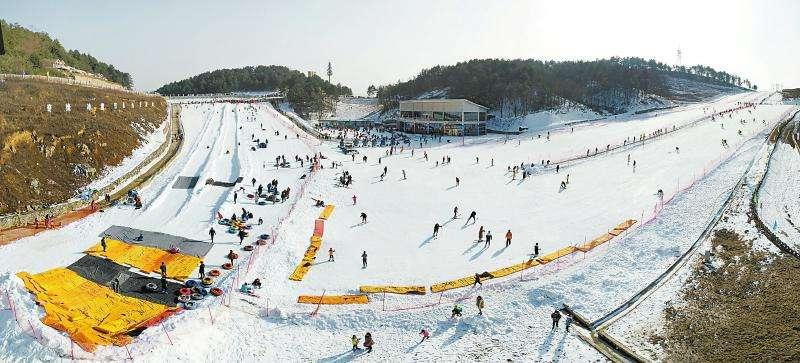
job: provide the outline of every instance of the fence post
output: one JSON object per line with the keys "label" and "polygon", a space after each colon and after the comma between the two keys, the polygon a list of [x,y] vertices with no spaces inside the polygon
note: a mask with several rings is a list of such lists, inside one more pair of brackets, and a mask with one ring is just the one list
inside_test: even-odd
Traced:
{"label": "fence post", "polygon": [[172,340],[163,324],[164,323],[160,324],[171,345],[174,345]]}

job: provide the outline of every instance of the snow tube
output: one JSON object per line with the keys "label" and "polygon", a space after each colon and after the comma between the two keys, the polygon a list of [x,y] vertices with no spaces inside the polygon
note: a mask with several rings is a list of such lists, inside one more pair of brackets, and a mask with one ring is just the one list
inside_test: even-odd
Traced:
{"label": "snow tube", "polygon": [[209,276],[216,277],[220,275],[221,273],[220,271],[216,269],[212,269],[208,274]]}
{"label": "snow tube", "polygon": [[269,238],[269,235],[267,234],[262,234],[258,237],[261,239],[265,240]]}
{"label": "snow tube", "polygon": [[228,262],[229,263],[224,263],[222,266],[223,269],[227,270],[231,270],[233,267],[233,265],[232,264]]}
{"label": "snow tube", "polygon": [[214,282],[213,278],[207,277],[202,280],[202,284],[205,286],[209,286],[213,284]]}
{"label": "snow tube", "polygon": [[199,293],[199,294],[204,296],[208,294],[208,290],[204,288],[200,287],[194,287],[193,290],[193,294],[195,293]]}
{"label": "snow tube", "polygon": [[263,205],[262,206],[267,204],[268,203],[264,200],[260,200],[256,203],[259,205]]}
{"label": "snow tube", "polygon": [[189,295],[181,295],[177,297],[178,302],[185,303],[191,300],[191,299]]}
{"label": "snow tube", "polygon": [[219,219],[218,222],[221,225],[230,225],[230,220],[228,219]]}
{"label": "snow tube", "polygon": [[150,292],[154,292],[159,291],[159,289],[157,285],[153,282],[149,282],[144,286],[144,290]]}
{"label": "snow tube", "polygon": [[194,287],[198,285],[198,281],[196,280],[188,280],[185,282],[185,286],[190,288]]}
{"label": "snow tube", "polygon": [[195,293],[191,294],[191,299],[194,300],[200,300],[204,299],[205,296],[199,293]]}
{"label": "snow tube", "polygon": [[179,289],[178,291],[180,295],[190,295],[192,292],[193,291],[189,288],[184,287],[184,288]]}
{"label": "snow tube", "polygon": [[237,228],[233,226],[231,226],[227,231],[227,232],[232,234],[237,233]]}
{"label": "snow tube", "polygon": [[267,241],[263,239],[260,239],[256,241],[257,246],[258,245],[262,245],[262,246],[267,244]]}
{"label": "snow tube", "polygon": [[180,253],[180,249],[176,247],[172,247],[167,251],[173,254]]}
{"label": "snow tube", "polygon": [[252,199],[255,197],[254,194],[247,194],[247,198]]}
{"label": "snow tube", "polygon": [[248,246],[244,246],[243,249],[245,251],[253,251],[254,247],[251,245],[246,245]]}
{"label": "snow tube", "polygon": [[234,258],[232,259],[237,259],[239,258],[238,254],[234,252],[235,253],[230,254],[230,257]]}
{"label": "snow tube", "polygon": [[196,302],[192,301],[187,301],[185,302],[184,303],[184,308],[188,310],[192,310],[196,308],[197,306]]}
{"label": "snow tube", "polygon": [[210,289],[210,293],[214,296],[220,296],[224,293],[223,292],[220,288],[215,288],[217,287]]}

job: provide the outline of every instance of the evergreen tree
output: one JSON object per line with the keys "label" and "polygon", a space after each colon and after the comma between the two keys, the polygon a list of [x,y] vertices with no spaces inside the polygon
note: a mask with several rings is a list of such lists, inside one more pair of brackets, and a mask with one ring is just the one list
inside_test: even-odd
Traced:
{"label": "evergreen tree", "polygon": [[330,84],[331,80],[331,77],[333,73],[332,68],[331,62],[329,61],[327,67],[327,71],[328,81]]}

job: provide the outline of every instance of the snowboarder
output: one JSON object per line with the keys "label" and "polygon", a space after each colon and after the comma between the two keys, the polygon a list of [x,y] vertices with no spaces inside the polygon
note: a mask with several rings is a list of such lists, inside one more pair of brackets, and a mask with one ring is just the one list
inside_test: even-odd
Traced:
{"label": "snowboarder", "polygon": [[484,233],[484,227],[482,226],[480,226],[478,233],[478,238],[477,242],[479,242],[483,241]]}
{"label": "snowboarder", "polygon": [[433,237],[437,237],[440,227],[441,227],[439,223],[437,223],[434,225],[433,232]]}
{"label": "snowboarder", "polygon": [[335,262],[334,258],[334,254],[335,250],[331,248],[329,248],[328,255],[329,253],[329,257],[328,261],[331,262]]}
{"label": "snowboarder", "polygon": [[358,348],[359,338],[355,335],[354,335],[351,337],[352,351],[356,351],[360,348]]}
{"label": "snowboarder", "polygon": [[423,328],[420,332],[419,334],[422,335],[422,340],[419,342],[421,343],[425,341],[427,339],[429,339],[430,335],[430,334],[427,330]]}
{"label": "snowboarder", "polygon": [[253,187],[255,186],[256,180],[255,178],[252,178],[251,181]]}
{"label": "snowboarder", "polygon": [[212,245],[214,242],[214,237],[216,234],[216,232],[212,226],[208,232],[211,239]]}
{"label": "snowboarder", "polygon": [[452,310],[452,312],[451,319],[455,319],[456,316],[461,317],[462,315],[462,308],[456,304],[455,304]]}
{"label": "snowboarder", "polygon": [[360,215],[362,223],[362,224],[366,224],[367,222],[367,214],[364,212],[363,211]]}
{"label": "snowboarder", "polygon": [[561,317],[561,315],[558,310],[554,310],[554,311],[551,315],[552,322],[552,326],[551,330],[552,330],[558,327],[558,324]]}
{"label": "snowboarder", "polygon": [[101,239],[100,243],[102,248],[103,252],[106,252],[107,249],[106,236],[105,234]]}
{"label": "snowboarder", "polygon": [[406,177],[406,172],[404,169],[402,170],[403,180],[404,180],[408,179]]}
{"label": "snowboarder", "polygon": [[201,279],[205,277],[205,266],[204,261],[201,260],[201,262],[199,266],[199,278]]}
{"label": "snowboarder", "polygon": [[476,220],[476,211],[471,211],[469,217],[466,222],[468,223],[471,219],[474,223]]}
{"label": "snowboarder", "polygon": [[456,177],[455,179],[456,183],[456,186],[459,186],[460,185],[460,181],[459,177]]}
{"label": "snowboarder", "polygon": [[363,251],[361,256],[362,260],[362,267],[364,270],[367,266],[367,256],[368,258],[366,251]]}
{"label": "snowboarder", "polygon": [[246,235],[246,231],[245,233],[244,229],[240,229],[238,233],[238,236],[240,240],[240,245],[242,244],[244,239]]}
{"label": "snowboarder", "polygon": [[511,243],[512,237],[512,233],[509,229],[505,235],[506,241],[506,247],[508,247]]}
{"label": "snowboarder", "polygon": [[456,219],[458,215],[458,207],[456,206],[453,211],[454,212],[453,219]]}
{"label": "snowboarder", "polygon": [[372,336],[370,332],[365,333],[364,343],[363,344],[366,349],[366,353],[371,353],[374,342]]}
{"label": "snowboarder", "polygon": [[486,235],[486,239],[485,243],[484,248],[486,248],[490,247],[492,237],[491,232],[492,231],[488,231]]}
{"label": "snowboarder", "polygon": [[476,299],[476,305],[479,311],[478,315],[482,315],[482,310],[484,307],[484,299],[479,294]]}

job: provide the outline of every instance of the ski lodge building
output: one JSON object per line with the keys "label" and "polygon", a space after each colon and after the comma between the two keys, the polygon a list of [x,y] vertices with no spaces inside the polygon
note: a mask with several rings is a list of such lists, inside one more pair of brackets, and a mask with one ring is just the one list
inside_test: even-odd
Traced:
{"label": "ski lodge building", "polygon": [[486,135],[486,124],[488,108],[465,99],[426,99],[424,100],[408,100],[399,102],[399,112],[400,116],[396,123],[399,131],[422,134],[429,134],[455,136],[472,135]]}

